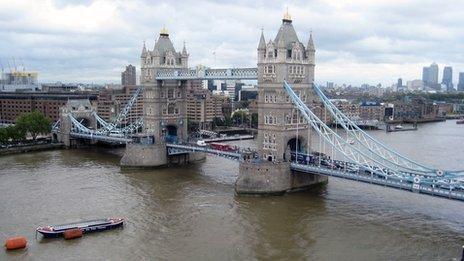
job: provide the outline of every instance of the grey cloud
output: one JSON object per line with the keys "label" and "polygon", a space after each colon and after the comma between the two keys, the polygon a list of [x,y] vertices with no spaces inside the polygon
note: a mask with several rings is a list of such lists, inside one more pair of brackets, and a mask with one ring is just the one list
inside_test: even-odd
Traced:
{"label": "grey cloud", "polygon": [[[10,2],[0,12],[0,56],[2,60],[13,57],[21,57],[30,69],[39,70],[41,81],[77,81],[118,82],[122,67],[127,63],[138,65],[143,40],[151,48],[163,24],[167,26],[176,50],[181,48],[185,40],[193,66],[200,63],[211,66],[254,66],[256,62],[256,50],[261,27],[265,30],[266,40],[273,39],[279,27],[285,4],[280,1],[192,1],[145,1],[141,0],[127,1],[96,0],[103,6],[114,6],[115,14],[102,22],[81,27],[70,24],[44,23],[44,18],[29,10],[24,10],[20,4],[15,5]],[[460,1],[447,1],[443,4],[428,0],[394,1],[357,1],[315,0],[311,1],[291,1],[289,7],[301,42],[306,43],[311,29],[316,40],[317,54],[316,79],[321,82],[334,80],[355,83],[381,81],[385,84],[395,81],[394,77],[419,78],[421,66],[435,61],[461,67],[464,33],[460,28],[464,19],[458,7]],[[94,8],[95,1],[88,0],[67,1],[55,1],[55,10],[68,10],[75,8]],[[394,72],[379,76],[379,68],[393,68]],[[348,70],[353,73],[348,79],[342,70],[347,70],[346,66],[353,66]],[[98,20],[101,10],[96,10],[91,19]],[[360,70],[361,77],[352,72]],[[404,71],[404,75],[396,75],[398,71]],[[327,66],[333,66],[334,70],[329,70]],[[463,66],[454,71],[464,70]]]}

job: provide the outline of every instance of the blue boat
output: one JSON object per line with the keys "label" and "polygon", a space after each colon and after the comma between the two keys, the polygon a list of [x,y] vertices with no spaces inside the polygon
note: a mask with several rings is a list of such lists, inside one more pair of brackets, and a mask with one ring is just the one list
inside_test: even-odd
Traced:
{"label": "blue boat", "polygon": [[99,219],[73,223],[67,224],[48,226],[39,227],[35,230],[46,238],[50,238],[62,236],[65,231],[73,229],[81,229],[83,233],[87,233],[100,231],[112,229],[123,226],[124,219],[120,218],[108,218],[104,219]]}

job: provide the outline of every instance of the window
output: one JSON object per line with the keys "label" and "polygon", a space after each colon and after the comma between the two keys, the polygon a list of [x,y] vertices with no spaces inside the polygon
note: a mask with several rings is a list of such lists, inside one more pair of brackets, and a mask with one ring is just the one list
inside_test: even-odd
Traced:
{"label": "window", "polygon": [[168,114],[173,114],[174,113],[175,105],[172,103],[168,105]]}
{"label": "window", "polygon": [[265,73],[267,74],[271,74],[275,73],[274,66],[272,65],[267,65],[269,66],[265,66]]}

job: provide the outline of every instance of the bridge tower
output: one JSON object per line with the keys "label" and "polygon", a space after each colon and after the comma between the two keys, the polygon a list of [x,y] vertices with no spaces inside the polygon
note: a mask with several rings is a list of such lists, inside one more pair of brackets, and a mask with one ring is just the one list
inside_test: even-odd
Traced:
{"label": "bridge tower", "polygon": [[326,178],[317,175],[292,173],[290,169],[291,151],[309,152],[308,141],[305,134],[309,127],[293,104],[283,88],[284,79],[290,83],[296,92],[308,106],[314,108],[318,103],[311,87],[314,81],[315,51],[312,35],[311,33],[306,45],[300,42],[293,26],[291,17],[287,11],[283,17],[281,26],[274,40],[266,42],[262,32],[258,46],[258,141],[259,161],[245,161],[240,164],[240,172],[236,184],[236,193],[278,193],[305,188],[317,183],[325,182]]}
{"label": "bridge tower", "polygon": [[184,44],[183,48],[181,52],[176,51],[169,37],[168,29],[163,28],[155,42],[153,50],[148,51],[144,42],[141,55],[141,72],[140,83],[144,87],[143,96],[143,113],[144,127],[143,136],[137,142],[126,145],[126,152],[121,161],[122,166],[160,166],[167,164],[166,147],[166,142],[174,142],[187,139],[186,104],[185,100],[186,92],[186,80],[156,80],[157,72],[181,70],[188,68],[188,61],[189,55]]}

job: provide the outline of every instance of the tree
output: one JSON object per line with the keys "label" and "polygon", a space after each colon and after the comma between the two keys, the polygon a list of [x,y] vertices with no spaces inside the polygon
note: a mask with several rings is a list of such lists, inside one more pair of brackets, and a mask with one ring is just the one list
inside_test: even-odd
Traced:
{"label": "tree", "polygon": [[13,142],[23,140],[25,139],[26,133],[23,129],[21,129],[16,126],[9,126],[5,128],[4,128],[6,133],[7,141],[7,142],[11,139]]}
{"label": "tree", "polygon": [[190,133],[193,132],[195,132],[199,130],[199,123],[194,121],[193,120],[188,118],[187,121],[187,128]]}
{"label": "tree", "polygon": [[219,126],[224,126],[225,124],[224,120],[218,117],[214,117],[212,121],[213,129],[214,129]]}
{"label": "tree", "polygon": [[49,134],[51,130],[51,124],[49,119],[42,113],[36,110],[28,113],[21,114],[16,120],[16,127],[20,132],[25,133],[29,133],[32,137],[34,141],[39,134]]}
{"label": "tree", "polygon": [[258,113],[252,113],[251,116],[251,124],[253,128],[257,128],[258,126]]}
{"label": "tree", "polygon": [[232,122],[237,125],[242,124],[247,124],[249,123],[248,110],[247,110],[237,109],[239,110],[235,110],[232,114]]}
{"label": "tree", "polygon": [[1,129],[0,127],[0,144],[4,144],[8,142],[10,137],[8,137],[7,127],[6,129],[6,127],[2,127]]}

